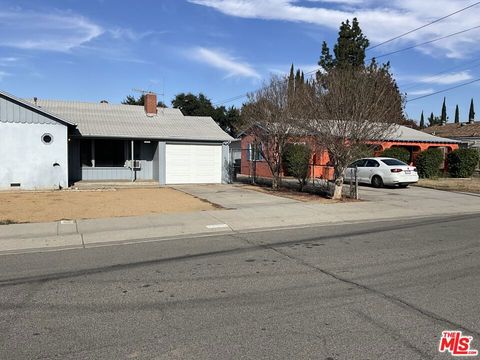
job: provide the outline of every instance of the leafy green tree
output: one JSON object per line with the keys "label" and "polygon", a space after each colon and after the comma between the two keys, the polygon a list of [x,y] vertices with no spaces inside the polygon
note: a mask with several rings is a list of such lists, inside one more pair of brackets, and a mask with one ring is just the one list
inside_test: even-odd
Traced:
{"label": "leafy green tree", "polygon": [[218,124],[221,128],[235,138],[240,127],[240,110],[234,106],[230,106],[228,109],[222,106],[217,109],[218,115],[216,120]]}
{"label": "leafy green tree", "polygon": [[424,112],[422,111],[420,119],[420,124],[419,122],[420,129],[424,129],[425,127]]}
{"label": "leafy green tree", "polygon": [[455,115],[454,122],[458,124],[460,121],[459,112],[459,108],[457,103],[455,111]]}
{"label": "leafy green tree", "polygon": [[185,116],[209,116],[213,117],[215,114],[215,108],[212,103],[211,100],[201,93],[197,95],[190,93],[180,93],[175,96],[171,103],[174,108],[180,109]]}
{"label": "leafy green tree", "polygon": [[442,125],[446,124],[448,119],[447,114],[446,103],[446,99],[444,96],[442,107],[440,120],[441,124]]}
{"label": "leafy green tree", "polygon": [[471,100],[469,112],[469,119],[468,117],[469,122],[474,121],[475,117],[475,113],[474,108],[473,97]]}
{"label": "leafy green tree", "polygon": [[441,119],[440,117],[436,116],[434,116],[433,112],[432,112],[428,119],[429,125],[428,123],[429,128],[431,126],[440,125],[442,124]]}
{"label": "leafy green tree", "polygon": [[[135,96],[131,95],[127,95],[125,99],[122,102],[122,104],[129,105],[139,105],[143,106],[144,105],[144,101],[145,97],[143,94],[138,97],[139,98],[135,98]],[[162,101],[158,101],[157,106],[160,107],[167,107]]]}
{"label": "leafy green tree", "polygon": [[189,93],[181,93],[176,95],[172,101],[172,106],[181,110],[185,116],[211,116],[217,124],[225,131],[234,137],[238,129],[240,118],[240,111],[233,106],[227,109],[223,106],[215,107],[212,103],[210,99],[201,93],[197,95]]}
{"label": "leafy green tree", "polygon": [[321,56],[318,63],[324,70],[328,71],[335,67],[345,68],[356,67],[362,67],[365,63],[365,50],[369,45],[369,41],[363,33],[359,25],[357,18],[354,18],[351,24],[348,20],[342,23],[339,30],[337,42],[334,47],[335,59],[330,53],[328,45],[324,41],[322,44]]}

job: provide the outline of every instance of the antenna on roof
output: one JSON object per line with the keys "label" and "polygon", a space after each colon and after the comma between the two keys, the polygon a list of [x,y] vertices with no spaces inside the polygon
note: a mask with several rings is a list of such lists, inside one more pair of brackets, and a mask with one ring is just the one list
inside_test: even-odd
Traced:
{"label": "antenna on roof", "polygon": [[163,94],[159,94],[150,90],[146,90],[142,89],[133,88],[132,91],[138,92],[142,94],[143,95],[150,94],[161,95]]}
{"label": "antenna on roof", "polygon": [[[149,90],[134,88],[133,87],[132,91],[138,92],[142,94],[142,95],[151,94],[152,94],[163,97],[162,98],[162,103],[165,104],[164,99],[164,97],[165,95],[163,90],[162,93],[159,93]],[[164,113],[163,109],[165,108],[161,107],[162,114]],[[164,85],[163,86],[164,88]]]}

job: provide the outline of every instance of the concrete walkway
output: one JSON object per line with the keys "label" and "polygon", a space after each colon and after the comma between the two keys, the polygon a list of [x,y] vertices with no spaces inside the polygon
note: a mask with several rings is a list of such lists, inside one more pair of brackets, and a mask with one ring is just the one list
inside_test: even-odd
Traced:
{"label": "concrete walkway", "polygon": [[172,187],[175,189],[219,205],[226,209],[242,209],[263,206],[274,206],[298,203],[298,201],[287,198],[264,193],[258,191],[245,189],[244,185],[222,185],[212,184],[210,185],[177,185]]}
{"label": "concrete walkway", "polygon": [[361,195],[369,201],[324,204],[312,202],[301,202],[260,193],[249,190],[244,190],[240,187],[221,185],[189,188],[183,187],[178,189],[221,204],[230,209],[177,214],[54,222],[50,223],[22,224],[6,225],[0,226],[0,252],[11,252],[35,251],[62,248],[81,248],[106,245],[110,243],[173,239],[179,237],[220,233],[242,232],[252,230],[315,225],[372,221],[472,213],[480,212],[480,197],[473,194],[462,194],[415,187],[407,189],[383,189],[361,188]]}

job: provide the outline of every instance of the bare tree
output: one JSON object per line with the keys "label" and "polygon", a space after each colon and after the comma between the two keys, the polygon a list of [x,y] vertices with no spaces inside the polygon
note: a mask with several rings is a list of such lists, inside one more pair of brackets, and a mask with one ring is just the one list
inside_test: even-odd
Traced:
{"label": "bare tree", "polygon": [[299,128],[296,123],[305,107],[305,101],[306,97],[302,95],[304,91],[304,85],[290,81],[288,78],[273,75],[270,79],[264,86],[255,92],[248,95],[248,100],[242,109],[242,126],[245,130],[245,132],[253,136],[257,148],[266,162],[272,174],[272,188],[277,191],[281,183],[282,159],[287,143],[295,137],[299,135]]}
{"label": "bare tree", "polygon": [[386,139],[391,132],[395,130],[395,124],[404,120],[403,114],[404,98],[399,91],[387,65],[379,66],[373,61],[368,67],[352,68],[336,68],[318,75],[315,85],[315,95],[310,98],[309,130],[314,137],[318,147],[327,150],[329,154],[330,162],[334,168],[334,187],[332,198],[341,199],[345,170],[351,162],[365,153],[365,147],[373,146],[372,141]]}

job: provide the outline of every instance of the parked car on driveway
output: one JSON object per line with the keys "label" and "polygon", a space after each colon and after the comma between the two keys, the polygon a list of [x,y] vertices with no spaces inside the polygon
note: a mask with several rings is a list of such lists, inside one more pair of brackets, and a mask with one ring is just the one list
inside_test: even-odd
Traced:
{"label": "parked car on driveway", "polygon": [[371,184],[375,187],[382,187],[383,185],[392,186],[406,187],[411,184],[418,182],[418,175],[416,167],[407,164],[397,159],[384,157],[374,157],[370,158],[365,158],[357,160],[348,167],[345,174],[345,179],[347,182],[354,178],[355,174],[355,166],[358,169],[357,176],[359,183]]}

